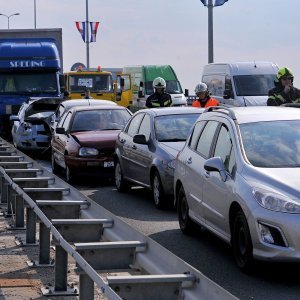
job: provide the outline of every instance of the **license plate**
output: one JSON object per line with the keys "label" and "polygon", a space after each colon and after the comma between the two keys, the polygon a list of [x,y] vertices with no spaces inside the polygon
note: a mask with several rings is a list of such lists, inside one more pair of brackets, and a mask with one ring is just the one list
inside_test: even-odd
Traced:
{"label": "license plate", "polygon": [[104,162],[104,167],[106,168],[110,167],[114,167],[114,162],[112,161],[107,161],[109,162]]}

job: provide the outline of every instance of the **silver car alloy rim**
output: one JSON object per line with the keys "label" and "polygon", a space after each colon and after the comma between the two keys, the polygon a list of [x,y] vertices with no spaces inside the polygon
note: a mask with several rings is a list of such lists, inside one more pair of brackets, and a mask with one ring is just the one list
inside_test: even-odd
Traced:
{"label": "silver car alloy rim", "polygon": [[158,205],[160,201],[160,188],[159,190],[160,185],[159,180],[157,176],[155,176],[153,182],[153,192],[155,204]]}
{"label": "silver car alloy rim", "polygon": [[121,179],[121,170],[120,165],[118,162],[115,168],[115,182],[118,189],[120,187]]}

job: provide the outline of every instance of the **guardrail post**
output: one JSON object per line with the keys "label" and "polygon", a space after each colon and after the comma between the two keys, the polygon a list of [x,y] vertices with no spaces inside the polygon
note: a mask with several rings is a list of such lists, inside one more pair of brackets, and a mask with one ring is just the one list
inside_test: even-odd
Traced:
{"label": "guardrail post", "polygon": [[15,195],[16,208],[15,212],[16,216],[15,223],[15,229],[23,229],[24,227],[24,201],[22,197],[18,195]]}
{"label": "guardrail post", "polygon": [[1,177],[1,202],[2,204],[6,204],[7,202],[7,186],[8,184],[4,178],[5,177]]}
{"label": "guardrail post", "polygon": [[15,208],[14,199],[15,193],[11,186],[7,185],[7,211],[5,215],[6,217],[10,217],[14,214]]}
{"label": "guardrail post", "polygon": [[26,245],[36,245],[36,217],[35,213],[32,208],[27,208],[26,211]]}
{"label": "guardrail post", "polygon": [[79,290],[79,300],[93,300],[94,298],[94,281],[85,273],[81,273],[79,276],[79,283],[80,281]]}

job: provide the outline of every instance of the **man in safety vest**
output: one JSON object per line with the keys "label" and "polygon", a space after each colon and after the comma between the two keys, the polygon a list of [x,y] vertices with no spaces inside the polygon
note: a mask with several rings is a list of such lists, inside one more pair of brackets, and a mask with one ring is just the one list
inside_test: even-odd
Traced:
{"label": "man in safety vest", "polygon": [[293,85],[293,81],[294,77],[292,72],[289,68],[285,67],[279,70],[277,74],[277,80],[273,83],[275,83],[275,87],[269,91],[268,96],[267,105],[270,106],[279,106],[283,104],[290,103],[300,103],[300,90],[294,87]]}
{"label": "man in safety vest", "polygon": [[219,101],[211,97],[206,84],[202,82],[201,82],[197,84],[195,88],[195,93],[197,97],[197,98],[192,104],[193,107],[200,107],[205,108],[213,106],[219,106]]}
{"label": "man in safety vest", "polygon": [[166,82],[163,78],[159,77],[158,77],[153,80],[153,83],[154,93],[147,98],[145,107],[149,108],[168,107],[172,105],[172,99],[170,95],[171,94],[165,93],[166,86]]}

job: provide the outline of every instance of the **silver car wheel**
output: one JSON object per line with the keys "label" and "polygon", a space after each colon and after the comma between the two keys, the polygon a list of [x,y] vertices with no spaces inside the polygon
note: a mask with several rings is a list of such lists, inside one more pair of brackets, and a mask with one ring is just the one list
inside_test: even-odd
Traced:
{"label": "silver car wheel", "polygon": [[153,196],[154,203],[157,208],[163,208],[165,204],[164,199],[164,194],[162,185],[160,177],[158,172],[156,170],[153,176],[152,184]]}

